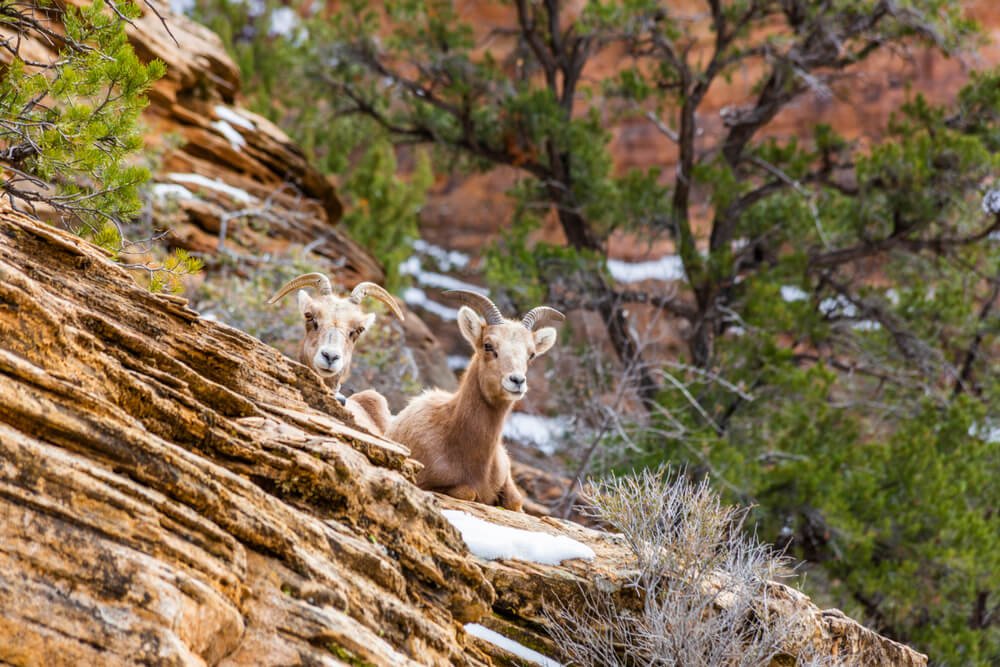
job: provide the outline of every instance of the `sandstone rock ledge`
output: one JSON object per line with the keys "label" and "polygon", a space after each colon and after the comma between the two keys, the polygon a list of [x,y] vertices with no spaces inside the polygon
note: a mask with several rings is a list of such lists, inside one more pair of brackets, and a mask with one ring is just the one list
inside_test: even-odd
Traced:
{"label": "sandstone rock ledge", "polygon": [[[620,586],[627,566],[624,549],[611,536],[570,524],[436,498],[410,484],[415,466],[402,446],[360,432],[310,371],[239,331],[197,318],[178,298],[149,294],[88,243],[12,212],[0,212],[0,665],[179,665],[502,664],[511,657],[462,631],[462,624],[476,620],[547,651],[540,605],[547,595],[572,596],[599,579]],[[599,557],[592,563],[574,561],[558,567],[475,559],[439,511],[443,505],[461,508],[500,523],[570,535],[593,546]],[[822,612],[800,594],[784,589],[783,603],[809,612],[810,640],[829,655],[862,652],[871,664],[924,665],[927,658],[832,612]]]}

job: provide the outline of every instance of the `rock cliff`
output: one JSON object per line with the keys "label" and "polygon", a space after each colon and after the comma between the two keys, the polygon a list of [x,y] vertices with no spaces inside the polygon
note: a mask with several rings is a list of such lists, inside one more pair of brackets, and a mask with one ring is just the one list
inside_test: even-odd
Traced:
{"label": "rock cliff", "polygon": [[[599,583],[625,597],[629,558],[613,536],[552,519],[541,519],[433,496],[410,483],[416,465],[400,445],[360,432],[310,371],[244,333],[198,317],[180,298],[148,293],[92,245],[56,229],[8,211],[0,212],[0,558],[0,663],[15,665],[407,665],[503,665],[513,659],[504,650],[466,634],[463,623],[479,622],[545,652],[552,652],[540,611],[548,597],[569,601]],[[597,559],[551,566],[515,561],[485,561],[472,556],[440,510],[457,507],[494,522],[574,537],[595,549]],[[791,656],[811,644],[826,656],[863,656],[864,664],[925,665],[926,657],[869,631],[835,611],[821,611],[801,594],[775,583],[772,604],[801,616],[802,641],[786,648]]]}

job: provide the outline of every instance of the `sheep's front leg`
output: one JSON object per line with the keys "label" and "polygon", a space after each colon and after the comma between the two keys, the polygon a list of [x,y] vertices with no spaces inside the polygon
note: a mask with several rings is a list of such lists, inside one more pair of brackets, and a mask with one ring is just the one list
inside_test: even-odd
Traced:
{"label": "sheep's front leg", "polygon": [[475,489],[468,485],[461,484],[449,487],[440,487],[434,490],[455,498],[466,501],[475,501],[477,496]]}
{"label": "sheep's front leg", "polygon": [[509,472],[500,492],[500,501],[502,506],[506,509],[518,512],[522,511],[523,501],[523,497],[521,493],[517,488]]}

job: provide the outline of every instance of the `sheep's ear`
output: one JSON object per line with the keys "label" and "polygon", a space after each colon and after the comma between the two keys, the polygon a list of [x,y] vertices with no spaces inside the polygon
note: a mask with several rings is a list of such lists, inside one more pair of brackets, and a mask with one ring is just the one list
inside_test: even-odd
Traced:
{"label": "sheep's ear", "polygon": [[553,347],[557,339],[557,332],[555,328],[551,327],[546,327],[534,332],[534,341],[536,346],[535,355],[542,355]]}
{"label": "sheep's ear", "polygon": [[375,321],[376,317],[375,313],[368,313],[362,321],[361,325],[364,331],[366,332],[371,328]]}
{"label": "sheep's ear", "polygon": [[297,291],[297,301],[300,312],[303,316],[309,311],[313,303],[313,301],[305,289]]}
{"label": "sheep's ear", "polygon": [[467,306],[462,306],[459,311],[457,318],[459,327],[463,336],[470,344],[474,349],[478,348],[481,339],[484,323],[476,312]]}

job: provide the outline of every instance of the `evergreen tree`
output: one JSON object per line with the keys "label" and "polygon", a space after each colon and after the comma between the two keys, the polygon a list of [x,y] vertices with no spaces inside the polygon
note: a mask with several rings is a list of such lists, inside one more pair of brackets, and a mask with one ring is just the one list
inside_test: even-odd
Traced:
{"label": "evergreen tree", "polygon": [[[0,193],[17,209],[40,218],[56,221],[117,255],[129,246],[122,229],[143,208],[139,188],[149,180],[149,171],[134,160],[143,143],[139,117],[147,102],[144,93],[164,72],[164,64],[158,61],[142,64],[124,34],[126,22],[139,16],[140,9],[131,2],[109,5],[100,0],[84,7],[60,7],[36,1],[1,0],[0,21],[5,31],[4,47],[11,59],[0,77]],[[152,269],[154,286],[174,284],[162,271],[174,275],[197,270],[197,262],[188,257],[174,254],[163,268]],[[22,54],[32,42],[53,45],[54,57],[41,61]]]}

